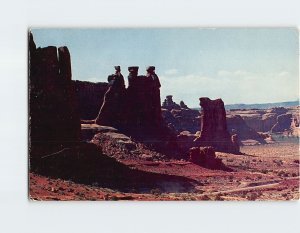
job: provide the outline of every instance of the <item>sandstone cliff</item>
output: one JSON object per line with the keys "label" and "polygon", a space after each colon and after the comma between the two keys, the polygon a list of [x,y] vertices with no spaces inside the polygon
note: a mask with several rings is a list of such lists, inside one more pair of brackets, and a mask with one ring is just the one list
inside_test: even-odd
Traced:
{"label": "sandstone cliff", "polygon": [[29,35],[29,129],[30,139],[29,144],[31,158],[41,157],[44,153],[71,145],[78,142],[80,138],[80,123],[77,105],[74,93],[74,88],[71,81],[72,76],[71,71],[71,61],[69,51],[67,47],[63,47],[57,48],[53,46],[42,48],[36,48],[31,32]]}
{"label": "sandstone cliff", "polygon": [[76,80],[72,81],[75,88],[75,91],[76,97],[78,101],[78,105],[80,117],[80,119],[85,120],[90,120],[95,119],[98,113],[103,102],[104,95],[108,89],[108,83],[104,83],[102,82],[96,83],[84,81],[80,81]]}
{"label": "sandstone cliff", "polygon": [[263,144],[265,144],[266,143],[263,137],[253,129],[246,124],[246,123],[241,116],[237,115],[235,115],[227,114],[226,118],[228,130],[231,134],[237,134],[238,137],[240,141],[238,142],[242,145],[246,143],[248,142],[246,141],[252,140],[252,143]]}
{"label": "sandstone cliff", "polygon": [[[290,128],[296,128],[292,126],[293,121],[299,122],[299,107],[288,107],[290,108],[276,107],[278,108],[266,109],[245,109],[231,110],[229,114],[236,115],[240,115],[249,127],[253,129],[258,132],[267,132],[278,133],[284,131],[283,127],[288,131],[293,130]],[[283,117],[287,114],[292,114],[285,117]],[[272,130],[273,126],[275,128]]]}

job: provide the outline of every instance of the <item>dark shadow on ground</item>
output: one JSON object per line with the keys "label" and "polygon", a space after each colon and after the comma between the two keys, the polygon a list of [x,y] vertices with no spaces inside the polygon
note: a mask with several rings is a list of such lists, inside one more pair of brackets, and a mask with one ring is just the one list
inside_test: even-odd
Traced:
{"label": "dark shadow on ground", "polygon": [[163,192],[189,192],[193,191],[195,185],[201,185],[200,183],[194,180],[179,176],[151,173],[129,168],[125,165],[108,156],[104,155],[98,147],[91,143],[81,143],[80,145],[75,147],[66,149],[50,155],[44,156],[33,164],[31,167],[32,172],[53,178],[59,178],[67,180],[71,180],[77,183],[92,185],[95,184],[100,187],[109,188],[125,192],[132,192],[132,190],[141,193],[147,193],[154,189],[158,189]]}

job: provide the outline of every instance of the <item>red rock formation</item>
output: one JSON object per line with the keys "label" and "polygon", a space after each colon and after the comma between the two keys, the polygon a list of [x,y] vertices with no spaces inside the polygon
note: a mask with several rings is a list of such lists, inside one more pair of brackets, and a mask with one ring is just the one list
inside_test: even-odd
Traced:
{"label": "red rock formation", "polygon": [[95,120],[96,124],[110,126],[118,127],[122,127],[124,123],[123,112],[124,107],[125,91],[125,87],[121,86],[122,87],[116,86],[110,86],[104,96],[104,99],[98,115]]}
{"label": "red rock formation", "polygon": [[287,113],[288,109],[281,107],[276,107],[278,108],[266,109],[259,109],[261,110],[255,109],[251,109],[235,110],[229,111],[233,114],[236,115],[240,115],[246,123],[247,125],[253,129],[258,132],[269,132],[274,125],[276,124],[277,120],[277,116],[281,115],[282,114]]}
{"label": "red rock formation", "polygon": [[[82,143],[80,146],[66,149],[57,153],[46,156],[41,159],[39,168],[40,168],[39,174],[49,177],[62,179],[84,184],[95,185],[96,182],[99,187],[114,189],[128,192],[134,188],[137,192],[149,192],[153,189],[158,187],[158,184],[173,183],[185,187],[181,192],[187,192],[192,189],[198,184],[193,180],[179,176],[164,174],[159,174],[130,168],[130,167],[104,154],[99,147],[92,143]],[[168,185],[164,187],[162,184],[161,190],[165,192],[169,192],[171,191]]]}
{"label": "red rock formation", "polygon": [[217,158],[213,147],[194,147],[189,150],[189,154],[190,158],[189,159],[191,162],[204,167],[212,169],[220,169],[224,167],[223,163],[222,163],[221,159]]}
{"label": "red rock formation", "polygon": [[91,120],[96,118],[103,103],[104,96],[108,89],[108,83],[101,82],[97,83],[90,82],[84,81],[79,81],[77,80],[72,82],[75,87],[75,89],[76,97],[78,101],[78,106],[79,110],[80,118],[84,120]]}
{"label": "red rock formation", "polygon": [[215,150],[235,153],[239,153],[236,147],[231,140],[231,137],[227,129],[226,114],[223,101],[220,99],[212,100],[202,97],[204,98],[200,98],[200,106],[202,107],[201,114],[201,134],[195,141],[201,146],[211,146],[215,148]]}
{"label": "red rock formation", "polygon": [[172,100],[171,96],[167,96],[167,97],[164,102],[162,108],[162,116],[168,127],[178,134],[183,131],[188,131],[192,133],[196,133],[199,130],[200,126],[200,114],[198,110],[189,109],[181,100],[181,105],[179,105]]}
{"label": "red rock formation", "polygon": [[129,135],[136,140],[144,143],[148,146],[158,151],[176,156],[178,154],[176,142],[176,137],[164,124],[162,120],[160,97],[160,86],[157,75],[153,72],[149,73],[145,76],[138,76],[138,67],[128,67],[129,72],[128,81],[129,85],[127,89],[119,88],[111,88],[106,92],[103,104],[95,121],[97,124],[111,126],[115,127],[127,135]]}
{"label": "red rock formation", "polygon": [[63,79],[64,79],[69,82],[70,81],[72,76],[71,67],[71,60],[69,51],[67,47],[65,46],[63,47],[58,48],[59,67],[60,78]]}
{"label": "red rock formation", "polygon": [[146,129],[153,129],[160,128],[162,124],[161,108],[160,101],[159,86],[157,86],[155,81],[149,76],[138,76],[138,67],[129,67],[130,73],[128,77],[129,85],[127,89],[124,87],[115,87],[113,86],[106,92],[102,106],[96,119],[96,123],[102,125],[107,125],[125,129],[132,131],[142,131]]}
{"label": "red rock formation", "polygon": [[258,143],[265,144],[265,142],[263,138],[253,129],[247,125],[245,121],[243,120],[241,116],[237,115],[235,115],[227,114],[226,118],[228,130],[231,134],[236,134],[241,141],[250,139],[252,140],[256,140]]}
{"label": "red rock formation", "polygon": [[72,83],[71,82],[71,64],[70,55],[67,47],[62,47],[58,48],[51,46],[44,48],[36,48],[32,35],[30,33],[29,44],[29,113],[30,135],[30,157],[40,157],[44,152],[51,151],[54,147],[61,148],[78,142],[80,137],[80,121]]}
{"label": "red rock formation", "polygon": [[235,151],[239,151],[240,149],[240,140],[237,134],[233,134],[231,137],[231,142],[232,140],[233,146]]}

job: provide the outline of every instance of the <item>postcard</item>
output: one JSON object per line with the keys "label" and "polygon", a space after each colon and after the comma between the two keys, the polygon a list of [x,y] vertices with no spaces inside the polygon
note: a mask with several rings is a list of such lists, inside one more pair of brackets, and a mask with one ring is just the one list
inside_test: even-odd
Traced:
{"label": "postcard", "polygon": [[28,115],[29,135],[29,200],[46,201],[50,200],[129,201],[232,201],[299,200],[299,35],[296,28],[246,28],[30,28],[28,34],[28,81],[29,103]]}

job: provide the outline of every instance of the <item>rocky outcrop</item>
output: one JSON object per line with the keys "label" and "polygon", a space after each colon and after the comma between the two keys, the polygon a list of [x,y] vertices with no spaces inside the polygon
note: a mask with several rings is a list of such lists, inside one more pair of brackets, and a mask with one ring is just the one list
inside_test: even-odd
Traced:
{"label": "rocky outcrop", "polygon": [[104,100],[96,120],[96,124],[112,126],[129,131],[142,131],[146,129],[153,129],[161,127],[162,123],[161,110],[159,85],[151,75],[145,76],[138,76],[138,67],[129,67],[128,86],[126,90],[124,85],[117,85],[116,82],[110,86],[104,96]]}
{"label": "rocky outcrop", "polygon": [[299,121],[297,117],[293,117],[291,125],[291,131],[293,132],[291,132],[293,136],[295,136],[299,138],[300,134]]}
{"label": "rocky outcrop", "polygon": [[[194,134],[199,130],[200,126],[200,114],[198,110],[189,109],[181,100],[181,104],[179,105],[172,100],[171,95],[166,98],[162,107],[162,115],[163,119],[171,130],[173,130],[176,134],[180,134],[183,131],[188,131],[193,134]],[[165,103],[167,102],[168,104]]]}
{"label": "rocky outcrop", "polygon": [[190,148],[195,146],[195,144],[194,140],[195,140],[197,136],[196,135],[191,133],[188,131],[183,131],[178,135],[177,136],[177,143],[179,148],[184,152],[188,151]]}
{"label": "rocky outcrop", "polygon": [[201,133],[199,137],[194,141],[200,146],[211,146],[215,148],[215,150],[220,151],[236,153],[239,153],[239,151],[231,140],[231,136],[227,129],[226,114],[223,101],[221,99],[211,100],[208,98],[204,97],[200,99],[200,105],[202,109],[201,112]]}
{"label": "rocky outcrop", "polygon": [[248,126],[241,116],[237,115],[235,115],[227,114],[226,118],[228,130],[232,135],[236,134],[239,139],[239,141],[241,141],[241,145],[243,144],[242,142],[245,140],[249,140],[249,139],[257,141],[260,144],[265,144],[265,142],[261,135],[256,132],[255,130]]}
{"label": "rocky outcrop", "polygon": [[124,112],[126,115],[125,124],[131,128],[137,130],[153,128],[160,127],[162,123],[161,111],[160,94],[159,87],[156,87],[154,81],[148,76],[138,76],[137,70],[132,71],[129,67],[130,72],[128,77],[129,85],[127,91],[126,102],[124,105],[125,110]]}
{"label": "rocky outcrop", "polygon": [[262,115],[261,119],[261,123],[260,123],[261,125],[259,129],[260,129],[259,132],[269,132],[274,125],[276,124],[277,118],[277,113],[272,113],[273,112],[269,113],[266,113]]}
{"label": "rocky outcrop", "polygon": [[180,104],[179,104],[181,108],[185,109],[189,109],[188,106],[183,102],[185,101],[180,101]]}
{"label": "rocky outcrop", "polygon": [[271,132],[274,133],[281,133],[285,131],[290,131],[292,122],[292,114],[282,114],[278,116],[277,115],[277,120],[276,124],[272,127]]}
{"label": "rocky outcrop", "polygon": [[138,67],[129,67],[128,84],[129,82],[128,88],[123,87],[116,85],[116,82],[111,83],[109,88],[104,97],[104,102],[103,102],[98,115],[95,121],[97,124],[115,127],[123,133],[133,138],[137,141],[141,142],[158,151],[175,156],[179,153],[177,149],[176,136],[165,124],[162,119],[161,105],[160,100],[160,84],[157,76],[153,70],[148,72],[146,76],[142,75],[138,75]]}
{"label": "rocky outcrop", "polygon": [[[288,108],[279,107],[275,107],[277,108],[265,109],[241,109],[231,110],[230,113],[234,115],[240,115],[249,127],[253,129],[258,132],[270,132],[272,128],[277,122],[277,118],[278,116],[283,114],[290,113],[292,114],[293,118],[297,118],[297,116],[299,116],[298,110],[294,107]],[[287,119],[286,119],[289,123],[291,121]]]}
{"label": "rocky outcrop", "polygon": [[78,101],[78,106],[80,117],[80,119],[89,120],[95,119],[98,113],[103,102],[104,96],[108,89],[108,83],[101,82],[97,83],[89,82],[85,81],[81,81],[75,80],[77,81],[72,81],[75,88],[75,91],[76,97]]}
{"label": "rocky outcrop", "polygon": [[99,111],[99,113],[95,120],[96,124],[102,125],[118,127],[118,128],[123,126],[124,124],[124,114],[125,104],[124,100],[125,98],[125,86],[123,85],[119,85],[113,84],[115,85],[110,85],[107,91],[104,96],[103,102]]}
{"label": "rocky outcrop", "polygon": [[[269,143],[273,143],[273,140],[268,133],[277,121],[277,114],[288,111],[291,112],[292,110],[283,108],[272,108],[274,109],[262,110],[255,109],[241,110],[242,109],[227,111],[226,116],[227,128],[231,136],[235,134],[237,135],[239,145],[253,145]],[[196,134],[199,130],[201,126],[201,118],[198,110],[190,109],[187,106],[181,105],[179,110],[177,104],[168,97],[164,102],[173,103],[168,105],[166,104],[163,106],[175,106],[175,109],[168,108],[162,108],[162,115],[164,120],[170,129],[177,134],[178,145],[185,151],[190,146],[195,146],[192,142],[192,138],[198,136]],[[296,111],[293,110],[293,116],[295,122],[298,123]],[[262,134],[257,132],[256,129],[260,132],[265,132],[268,137],[263,137]],[[291,127],[296,129],[292,131],[297,135],[298,129],[297,127]]]}
{"label": "rocky outcrop", "polygon": [[59,148],[72,145],[80,140],[80,122],[76,99],[75,100],[74,87],[71,81],[71,61],[69,51],[67,47],[63,47],[57,48],[53,46],[42,48],[36,48],[31,32],[29,38],[29,114],[30,136],[30,157],[39,157],[44,153],[52,150],[54,147]]}
{"label": "rocky outcrop", "polygon": [[189,161],[198,165],[211,169],[220,169],[224,168],[224,163],[223,165],[222,160],[216,157],[215,152],[213,147],[194,147],[189,150]]}
{"label": "rocky outcrop", "polygon": [[43,157],[39,162],[39,166],[31,171],[48,177],[74,181],[74,182],[97,186],[105,188],[109,188],[125,192],[132,192],[133,189],[136,192],[149,192],[158,187],[164,192],[174,192],[174,189],[170,189],[170,187],[162,184],[171,183],[176,185],[182,188],[181,192],[187,192],[193,189],[196,184],[194,180],[179,176],[164,174],[160,174],[143,171],[137,169],[133,169],[111,157],[105,155],[99,147],[92,143],[81,143],[81,146],[66,149],[57,153]]}
{"label": "rocky outcrop", "polygon": [[95,135],[99,133],[117,132],[118,132],[118,130],[112,127],[108,126],[103,126],[95,124],[81,124],[81,138],[84,142],[85,141],[89,142],[94,136]]}
{"label": "rocky outcrop", "polygon": [[176,109],[181,109],[181,106],[174,102],[172,98],[174,97],[171,95],[166,96],[166,99],[163,101],[162,108],[169,110]]}

